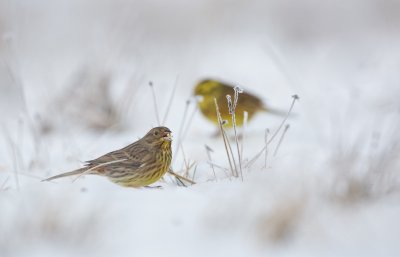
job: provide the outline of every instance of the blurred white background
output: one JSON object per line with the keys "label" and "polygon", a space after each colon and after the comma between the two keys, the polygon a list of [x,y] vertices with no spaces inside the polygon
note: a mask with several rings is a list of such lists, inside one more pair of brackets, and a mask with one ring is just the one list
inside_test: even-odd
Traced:
{"label": "blurred white background", "polygon": [[[399,254],[398,195],[400,88],[400,2],[395,0],[317,1],[313,0],[249,1],[240,0],[172,1],[85,0],[53,1],[48,0],[14,1],[0,0],[0,111],[1,117],[0,156],[0,256],[107,256],[117,254],[127,256],[231,255],[322,256],[395,256]],[[187,158],[197,164],[198,185],[179,189],[168,178],[160,191],[132,190],[118,187],[101,178],[90,177],[72,182],[68,179],[55,183],[39,183],[46,176],[78,167],[84,161],[131,143],[157,123],[148,81],[153,81],[161,117],[176,83],[177,89],[166,124],[178,135],[186,101],[190,99],[194,85],[205,77],[218,78],[238,85],[256,94],[270,105],[284,110],[289,107],[293,93],[301,96],[279,154],[272,159],[267,169],[258,168],[248,171],[244,182],[222,178],[214,182],[204,147],[205,143],[214,149],[213,157],[220,166],[228,167],[222,141],[209,136],[216,129],[197,113],[184,142]],[[263,145],[265,128],[276,129],[281,118],[260,114],[249,125],[244,157],[251,158]],[[173,167],[178,171],[184,164],[180,153]]]}

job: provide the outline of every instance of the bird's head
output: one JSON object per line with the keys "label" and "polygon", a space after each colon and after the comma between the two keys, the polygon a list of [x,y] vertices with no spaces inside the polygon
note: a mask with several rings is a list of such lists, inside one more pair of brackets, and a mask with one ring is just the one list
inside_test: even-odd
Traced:
{"label": "bird's head", "polygon": [[145,142],[151,145],[170,145],[172,140],[172,132],[166,127],[156,127],[152,129],[142,138],[146,141]]}
{"label": "bird's head", "polygon": [[194,95],[197,96],[209,96],[214,94],[215,90],[217,90],[221,83],[215,80],[207,79],[199,82],[196,86],[194,90]]}

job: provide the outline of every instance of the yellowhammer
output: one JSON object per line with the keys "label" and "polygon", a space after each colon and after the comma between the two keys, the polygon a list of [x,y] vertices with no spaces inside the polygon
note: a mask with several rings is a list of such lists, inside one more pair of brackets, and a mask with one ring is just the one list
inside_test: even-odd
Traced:
{"label": "yellowhammer", "polygon": [[[235,92],[234,90],[234,86],[215,80],[210,79],[206,79],[197,84],[194,90],[194,95],[203,97],[198,104],[200,110],[205,117],[216,124],[218,123],[214,98],[217,100],[222,119],[228,121],[227,127],[233,127],[231,120],[231,113],[230,115],[226,95],[230,95],[233,101]],[[242,126],[244,121],[244,111],[248,112],[248,121],[258,112],[263,111],[268,112],[273,114],[284,115],[284,113],[280,111],[271,109],[266,107],[260,98],[249,93],[244,92],[239,95],[235,113],[237,126]]]}
{"label": "yellowhammer", "polygon": [[130,187],[140,187],[149,185],[160,179],[168,170],[170,166],[172,157],[171,146],[172,137],[169,129],[165,127],[155,127],[148,132],[143,138],[123,148],[106,154],[96,159],[88,161],[84,167],[76,170],[51,177],[43,181],[48,181],[59,178],[73,175],[88,174],[93,174],[107,177],[110,180],[118,185]]}

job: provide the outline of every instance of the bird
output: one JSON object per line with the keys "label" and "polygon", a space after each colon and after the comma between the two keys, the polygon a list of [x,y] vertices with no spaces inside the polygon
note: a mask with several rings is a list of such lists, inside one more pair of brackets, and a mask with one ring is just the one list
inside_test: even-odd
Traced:
{"label": "bird", "polygon": [[[235,90],[233,85],[213,79],[203,79],[194,87],[194,95],[203,98],[198,102],[198,106],[201,112],[207,119],[216,124],[219,125],[214,98],[217,100],[218,106],[222,120],[228,121],[225,125],[229,128],[233,127],[231,120],[231,115],[229,112],[228,101],[226,96],[230,95],[233,103],[234,100]],[[282,116],[286,114],[284,112],[267,107],[259,97],[250,93],[245,92],[241,92],[238,96],[236,109],[235,110],[236,126],[243,126],[244,120],[244,111],[248,112],[248,120],[250,121],[257,112],[266,112]]]}
{"label": "bird", "polygon": [[67,176],[93,174],[103,176],[107,178],[111,181],[121,186],[138,188],[147,186],[159,180],[170,168],[172,157],[171,145],[172,141],[172,133],[169,128],[160,126],[152,128],[146,135],[137,141],[121,149],[110,152],[92,160],[87,161],[84,167],[68,172],[44,179],[43,181],[49,181]]}

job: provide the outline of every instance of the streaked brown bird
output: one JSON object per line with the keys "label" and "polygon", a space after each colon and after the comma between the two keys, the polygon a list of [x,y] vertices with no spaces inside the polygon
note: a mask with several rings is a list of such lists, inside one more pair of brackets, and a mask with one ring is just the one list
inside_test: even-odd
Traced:
{"label": "streaked brown bird", "polygon": [[119,185],[129,187],[141,187],[149,185],[159,180],[168,170],[170,166],[172,158],[171,144],[172,138],[171,131],[166,127],[155,127],[148,132],[144,137],[133,143],[123,148],[106,154],[96,159],[92,160],[86,162],[85,167],[72,171],[51,177],[44,180],[47,181],[68,176],[77,175],[93,174],[106,177],[113,182]]}
{"label": "streaked brown bird", "polygon": [[[194,95],[203,97],[198,104],[200,110],[206,118],[216,124],[218,124],[218,119],[216,113],[214,98],[217,100],[222,119],[229,121],[226,127],[232,127],[233,125],[231,121],[231,113],[230,115],[226,95],[231,95],[233,101],[235,92],[234,90],[234,86],[223,82],[211,79],[206,79],[199,82],[194,89]],[[245,92],[239,94],[238,100],[235,112],[237,126],[242,126],[244,121],[244,111],[248,112],[248,120],[250,121],[255,114],[259,112],[266,112],[279,115],[284,115],[284,112],[272,109],[266,106],[259,97],[249,93]]]}

